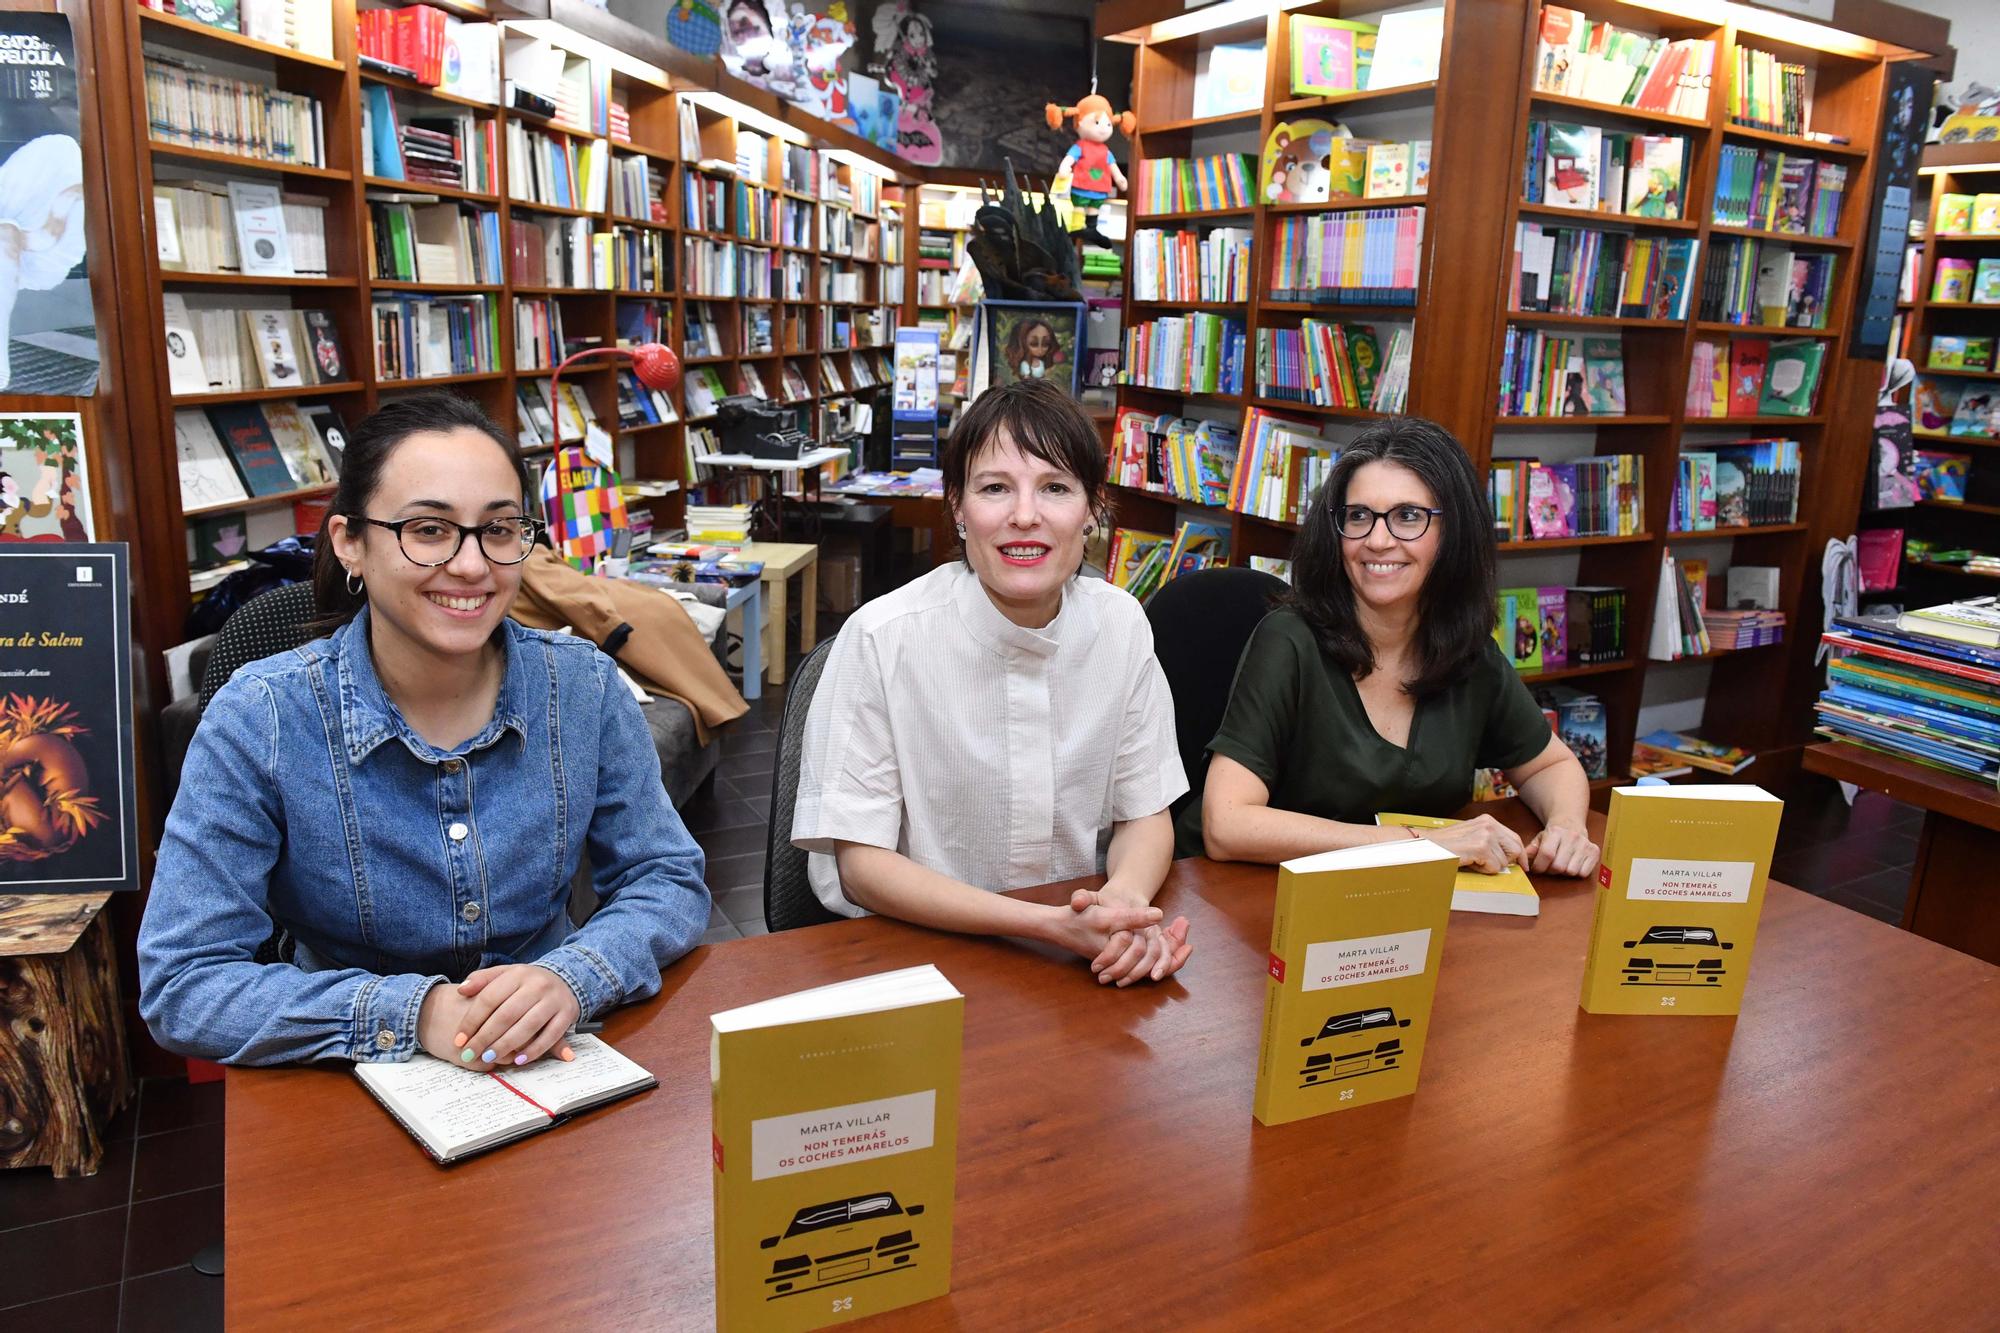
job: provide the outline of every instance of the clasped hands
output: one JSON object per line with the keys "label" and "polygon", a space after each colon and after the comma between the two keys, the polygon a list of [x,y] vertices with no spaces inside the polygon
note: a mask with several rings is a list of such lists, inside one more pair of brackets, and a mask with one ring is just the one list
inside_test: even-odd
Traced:
{"label": "clasped hands", "polygon": [[580,1015],[580,1007],[568,983],[548,968],[527,964],[509,964],[474,970],[463,982],[435,984],[423,1000],[418,1019],[418,1042],[428,1053],[477,1072],[489,1072],[496,1067],[525,1065],[549,1052],[566,1061],[576,1058],[565,1037]]}
{"label": "clasped hands", "polygon": [[1108,885],[1101,890],[1074,890],[1067,906],[1052,908],[1050,939],[1091,962],[1091,968],[1100,983],[1124,987],[1141,980],[1161,981],[1180,969],[1191,955],[1192,945],[1187,941],[1188,923],[1185,917],[1176,917],[1171,924],[1163,924],[1164,912],[1137,895],[1127,895]]}

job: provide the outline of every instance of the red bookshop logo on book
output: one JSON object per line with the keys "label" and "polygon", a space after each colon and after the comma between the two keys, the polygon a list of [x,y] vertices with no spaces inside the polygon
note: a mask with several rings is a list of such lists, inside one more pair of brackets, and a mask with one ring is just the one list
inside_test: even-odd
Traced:
{"label": "red bookshop logo on book", "polygon": [[723,1170],[724,1151],[722,1142],[718,1135],[712,1135],[712,1151],[714,1163],[718,1171]]}
{"label": "red bookshop logo on book", "polygon": [[1272,978],[1282,984],[1285,979],[1285,961],[1274,953],[1269,956],[1268,972]]}
{"label": "red bookshop logo on book", "polygon": [[1598,880],[1602,888],[1610,889],[1612,881],[1612,873],[1608,864],[1601,863],[1598,872]]}

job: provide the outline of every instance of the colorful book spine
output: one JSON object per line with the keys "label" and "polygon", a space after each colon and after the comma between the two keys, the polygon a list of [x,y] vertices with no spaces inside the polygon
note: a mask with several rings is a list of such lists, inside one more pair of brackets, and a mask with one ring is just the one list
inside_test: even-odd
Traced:
{"label": "colorful book spine", "polygon": [[1414,206],[1280,217],[1274,229],[1270,295],[1274,300],[1324,304],[1415,305],[1425,209]]}

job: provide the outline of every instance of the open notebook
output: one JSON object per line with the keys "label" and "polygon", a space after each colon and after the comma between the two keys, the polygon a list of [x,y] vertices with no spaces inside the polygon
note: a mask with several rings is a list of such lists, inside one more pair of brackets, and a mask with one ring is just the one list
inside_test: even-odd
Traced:
{"label": "open notebook", "polygon": [[524,1068],[481,1074],[421,1052],[405,1063],[356,1064],[354,1072],[363,1085],[418,1142],[433,1159],[445,1165],[546,1129],[578,1113],[656,1085],[657,1080],[648,1072],[592,1035],[572,1035],[568,1040],[577,1057],[571,1063],[548,1057]]}

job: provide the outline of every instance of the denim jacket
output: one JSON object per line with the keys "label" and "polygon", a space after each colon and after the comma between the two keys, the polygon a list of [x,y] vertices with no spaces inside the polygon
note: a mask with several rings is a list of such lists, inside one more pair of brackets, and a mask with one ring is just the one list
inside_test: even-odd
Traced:
{"label": "denim jacket", "polygon": [[[573,990],[583,1016],[659,991],[660,969],[694,945],[710,916],[703,857],[666,797],[649,729],[611,661],[587,641],[501,622],[507,667],[493,718],[479,734],[447,753],[419,738],[384,692],[371,661],[367,610],[329,637],[243,667],[213,699],[200,722],[161,844],[139,942],[142,1016],[167,1048],[240,1065],[319,1059],[403,1061],[415,1053],[418,1011],[431,986],[486,966],[530,961],[557,973]],[[602,906],[584,927],[572,928],[566,910],[573,870],[586,850]],[[296,937],[295,963],[264,965],[253,960],[276,922]]]}

